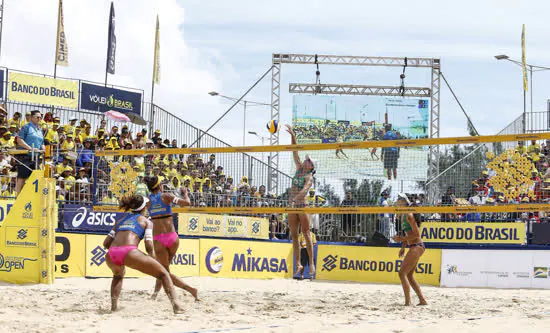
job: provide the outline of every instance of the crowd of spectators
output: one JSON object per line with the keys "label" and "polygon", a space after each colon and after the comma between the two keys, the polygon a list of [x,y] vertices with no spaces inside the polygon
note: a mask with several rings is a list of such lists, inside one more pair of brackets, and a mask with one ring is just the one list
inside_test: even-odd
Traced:
{"label": "crowd of spectators", "polygon": [[[84,119],[71,118],[68,123],[62,124],[59,117],[47,112],[39,124],[43,131],[46,145],[53,148],[54,156],[51,165],[52,174],[57,180],[56,192],[60,201],[92,204],[117,204],[117,199],[109,188],[112,183],[110,169],[119,162],[127,162],[138,175],[135,181],[137,191],[146,196],[148,190],[140,180],[146,176],[158,176],[165,191],[181,192],[184,188],[188,192],[193,206],[202,207],[277,207],[286,206],[285,198],[268,192],[265,185],[252,183],[247,176],[234,177],[224,172],[224,166],[217,163],[216,155],[147,154],[147,149],[171,148],[186,148],[186,144],[178,145],[177,140],[163,138],[160,129],[150,135],[146,128],[134,134],[126,125],[107,127],[107,119],[101,119],[96,129]],[[449,187],[439,204],[444,205],[496,205],[510,203],[547,203],[550,199],[550,139],[541,145],[534,140],[527,146],[521,140],[515,149],[520,155],[529,159],[534,166],[531,177],[534,197],[524,193],[512,198],[496,191],[490,183],[496,172],[489,169],[482,171],[480,177],[472,182],[472,189],[465,199],[457,198],[453,186]],[[15,189],[17,166],[16,157],[11,156],[4,150],[16,148],[16,138],[22,126],[30,121],[30,112],[23,115],[16,111],[10,118],[4,107],[0,107],[0,196],[5,198],[16,197]],[[352,126],[348,123],[338,123],[323,127],[297,127],[296,131],[303,137],[322,134],[328,137],[338,137],[370,139],[383,138],[385,129],[378,129],[373,126]],[[546,212],[503,213],[433,214],[424,218],[447,221],[510,221],[529,220],[538,222],[550,220]],[[272,238],[288,238],[285,214],[271,214],[266,216],[270,221]],[[144,154],[139,156],[106,157],[96,158],[95,150],[144,149]],[[325,201],[312,189],[307,197],[310,205],[324,205]],[[352,233],[354,220],[353,215],[343,215],[342,228]],[[383,214],[380,220],[384,221],[383,230],[387,233],[390,214]],[[352,198],[347,196],[341,206],[355,205]],[[423,204],[423,198],[418,197],[418,204]],[[399,132],[395,131],[397,138],[403,138]],[[382,200],[380,205],[386,205],[389,201]]]}
{"label": "crowd of spectators", "polygon": [[[550,140],[546,140],[542,147],[536,140],[532,140],[527,147],[523,141],[519,141],[514,149],[515,153],[529,161],[532,167],[530,177],[531,184],[527,190],[520,190],[521,185],[519,181],[509,182],[506,187],[506,193],[494,185],[494,177],[498,175],[497,171],[490,168],[483,170],[477,179],[472,180],[470,192],[461,198],[456,193],[455,186],[449,186],[439,202],[443,206],[489,205],[496,206],[506,204],[550,203]],[[517,221],[550,222],[547,211],[534,212],[471,213],[459,214],[434,214],[429,218],[447,221],[468,221],[472,222]],[[502,172],[513,174],[518,171],[513,161],[501,162]]]}

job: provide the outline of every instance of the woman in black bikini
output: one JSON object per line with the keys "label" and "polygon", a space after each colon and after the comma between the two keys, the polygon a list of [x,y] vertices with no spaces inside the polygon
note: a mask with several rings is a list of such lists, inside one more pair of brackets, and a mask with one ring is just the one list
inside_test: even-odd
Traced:
{"label": "woman in black bikini", "polygon": [[[313,175],[315,171],[315,164],[307,154],[303,163],[295,150],[293,154],[296,169],[296,173],[292,180],[292,185],[289,198],[289,206],[296,208],[307,206],[306,196],[313,183]],[[296,269],[295,276],[301,274],[304,268],[301,264],[300,256],[299,227],[302,231],[306,242],[306,247],[309,257],[310,280],[315,274],[315,268],[313,254],[313,246],[310,231],[310,218],[308,214],[288,214],[288,220],[292,237],[294,257],[296,265]],[[287,131],[291,136],[293,145],[296,145],[296,138],[291,126],[286,125]]]}
{"label": "woman in black bikini", "polygon": [[[421,238],[420,231],[421,218],[419,214],[407,213],[402,222],[402,229],[405,234],[405,237],[397,235],[393,237],[393,240],[397,242],[402,242],[402,246],[399,252],[400,259],[405,253],[406,246],[409,245],[409,250],[402,263],[399,274],[405,297],[405,306],[411,306],[410,291],[411,286],[419,298],[419,305],[428,305],[421,291],[420,286],[414,277],[416,267],[420,258],[425,252],[425,248]],[[398,206],[411,206],[411,203],[406,195],[399,192],[396,204]]]}

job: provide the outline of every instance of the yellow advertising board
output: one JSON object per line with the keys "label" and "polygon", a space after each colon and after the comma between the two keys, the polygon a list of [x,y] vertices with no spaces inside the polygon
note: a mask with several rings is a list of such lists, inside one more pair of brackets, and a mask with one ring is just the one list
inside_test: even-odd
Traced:
{"label": "yellow advertising board", "polygon": [[5,200],[0,200],[0,227],[4,221],[7,217],[7,215],[15,202],[15,200],[9,199]]}
{"label": "yellow advertising board", "polygon": [[86,235],[82,234],[64,233],[56,233],[55,238],[55,274],[56,278],[69,277],[84,277],[86,268],[85,262],[86,260],[85,249]]}
{"label": "yellow advertising board", "polygon": [[[86,277],[112,277],[112,272],[104,261],[108,251],[102,245],[106,235],[86,235],[85,265],[86,267]],[[199,276],[199,271],[198,259],[199,257],[199,240],[193,239],[180,239],[179,249],[173,259],[170,268],[171,272],[178,276]],[[142,277],[147,275],[127,267],[126,268],[126,277]],[[143,253],[147,253],[145,249],[144,240],[139,244],[139,248]]]}
{"label": "yellow advertising board", "polygon": [[44,204],[48,201],[50,196],[55,195],[55,191],[49,191],[53,181],[44,178],[42,171],[34,171],[28,179],[22,191],[10,210],[0,228],[0,280],[12,283],[53,283],[53,264],[49,262],[53,260],[52,225],[53,217],[48,217],[48,210]]}
{"label": "yellow advertising board", "polygon": [[269,221],[265,218],[251,217],[247,217],[247,234],[250,238],[259,239],[269,239]]}
{"label": "yellow advertising board", "polygon": [[293,273],[293,264],[292,245],[289,243],[281,243],[257,241],[243,241],[212,239],[200,239],[200,272],[201,276],[205,276],[231,278],[247,278],[260,279],[283,278],[291,278]]}
{"label": "yellow advertising board", "polygon": [[193,213],[180,213],[178,216],[178,233],[187,236],[199,236],[218,237],[241,238],[269,239],[269,224],[268,219],[264,218],[224,215],[220,215]]}
{"label": "yellow advertising board", "polygon": [[478,244],[525,244],[526,240],[525,223],[503,223],[491,222],[487,223],[471,222],[424,222],[421,226],[421,235],[424,242],[429,243],[455,243]]}
{"label": "yellow advertising board", "polygon": [[9,72],[8,94],[8,98],[12,100],[24,102],[41,104],[58,106],[70,108],[78,108],[78,97],[79,89],[77,81],[58,79],[20,73],[14,72]]}
{"label": "yellow advertising board", "polygon": [[[363,282],[392,283],[400,283],[398,272],[402,264],[402,258],[398,258],[399,248],[372,247],[358,246],[330,245],[319,245],[317,259],[317,279],[326,280],[339,280]],[[439,285],[439,281],[441,268],[441,249],[427,249],[421,258],[417,267],[416,274],[417,281],[422,284]]]}

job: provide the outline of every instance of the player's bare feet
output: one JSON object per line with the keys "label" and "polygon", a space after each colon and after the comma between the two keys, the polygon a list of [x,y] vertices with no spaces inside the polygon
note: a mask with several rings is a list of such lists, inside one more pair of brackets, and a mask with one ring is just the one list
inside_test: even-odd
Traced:
{"label": "player's bare feet", "polygon": [[176,302],[173,306],[174,315],[175,314],[181,314],[185,313],[184,309],[178,304]]}
{"label": "player's bare feet", "polygon": [[419,306],[425,306],[429,304],[425,301],[427,300],[421,300],[418,305]]}
{"label": "player's bare feet", "polygon": [[303,271],[304,267],[300,264],[297,264],[296,270],[294,274],[294,276],[296,276]]}
{"label": "player's bare feet", "polygon": [[118,307],[118,299],[116,298],[111,298],[111,312],[113,312],[117,311]]}
{"label": "player's bare feet", "polygon": [[198,290],[195,288],[190,288],[189,293],[190,291],[190,293],[194,298],[196,302],[199,302],[200,300],[198,297]]}

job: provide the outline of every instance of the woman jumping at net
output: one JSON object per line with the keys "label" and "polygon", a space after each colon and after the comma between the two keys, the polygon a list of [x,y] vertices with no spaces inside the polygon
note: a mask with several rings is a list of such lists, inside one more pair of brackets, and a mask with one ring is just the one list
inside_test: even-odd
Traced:
{"label": "woman jumping at net", "polygon": [[[289,206],[297,208],[306,207],[308,203],[305,197],[313,183],[313,175],[315,172],[315,163],[307,154],[303,163],[295,150],[293,155],[296,168],[296,172],[292,180],[292,185],[289,198]],[[296,265],[296,269],[295,276],[301,274],[304,268],[301,264],[300,255],[299,230],[301,227],[306,243],[306,247],[309,257],[310,280],[315,274],[315,270],[313,254],[313,246],[310,231],[310,218],[308,214],[288,214],[288,220],[292,237],[294,258]],[[291,126],[286,125],[287,131],[291,136],[292,140],[292,144],[296,144],[296,138]]]}
{"label": "woman jumping at net", "polygon": [[[402,222],[402,229],[405,234],[405,237],[397,235],[393,237],[393,240],[397,242],[402,242],[402,246],[399,252],[399,256],[400,258],[404,256],[406,246],[409,245],[409,250],[404,259],[400,268],[399,275],[404,292],[405,298],[405,306],[411,306],[410,291],[411,286],[419,298],[419,305],[428,305],[421,291],[420,286],[413,276],[420,258],[425,253],[425,247],[422,241],[420,233],[421,216],[418,214],[407,213]],[[407,195],[399,192],[396,204],[398,206],[410,206],[412,205],[407,196]]]}
{"label": "woman jumping at net", "polygon": [[[106,256],[106,263],[113,273],[113,278],[111,286],[111,311],[116,311],[118,307],[118,301],[122,287],[122,283],[125,273],[125,265],[148,275],[155,277],[160,280],[169,299],[172,305],[174,313],[179,314],[184,312],[183,308],[179,305],[176,299],[176,293],[169,273],[155,258],[155,253],[153,243],[153,226],[152,222],[142,215],[147,208],[148,199],[142,196],[131,194],[121,198],[119,207],[125,211],[131,211],[132,214],[117,222],[104,241],[103,246],[109,250]],[[143,238],[145,238],[145,247],[149,257],[138,249],[138,245]]]}
{"label": "woman jumping at net", "polygon": [[[144,178],[144,182],[151,193],[149,196],[150,201],[149,210],[149,215],[153,222],[154,246],[157,261],[161,263],[168,272],[170,271],[170,264],[178,249],[179,245],[179,238],[174,226],[172,212],[172,204],[183,206],[189,206],[190,202],[187,191],[183,186],[181,192],[184,198],[182,199],[170,193],[163,193],[160,189],[161,178],[154,176]],[[188,285],[180,278],[170,273],[174,285],[187,291],[198,301],[197,290]],[[154,292],[151,298],[155,299],[160,291],[162,281],[157,279]]]}

